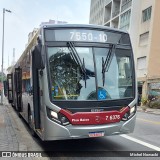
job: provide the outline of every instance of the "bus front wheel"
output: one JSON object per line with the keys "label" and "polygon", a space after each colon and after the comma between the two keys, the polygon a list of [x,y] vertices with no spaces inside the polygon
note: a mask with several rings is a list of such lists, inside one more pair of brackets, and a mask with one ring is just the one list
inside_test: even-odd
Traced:
{"label": "bus front wheel", "polygon": [[36,134],[33,128],[32,119],[32,115],[30,109],[28,111],[28,122],[31,134],[33,137],[36,137]]}

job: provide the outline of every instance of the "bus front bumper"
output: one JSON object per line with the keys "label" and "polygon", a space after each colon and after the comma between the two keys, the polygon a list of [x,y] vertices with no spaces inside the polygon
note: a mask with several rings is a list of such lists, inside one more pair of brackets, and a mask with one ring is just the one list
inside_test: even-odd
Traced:
{"label": "bus front bumper", "polygon": [[43,136],[42,140],[48,141],[51,140],[56,140],[69,139],[73,139],[90,138],[88,133],[94,133],[103,132],[105,137],[106,136],[122,134],[132,133],[135,127],[136,115],[135,115],[127,121],[122,121],[118,123],[107,124],[103,125],[73,125],[63,126],[56,123],[47,118],[46,121],[45,127],[43,132]]}

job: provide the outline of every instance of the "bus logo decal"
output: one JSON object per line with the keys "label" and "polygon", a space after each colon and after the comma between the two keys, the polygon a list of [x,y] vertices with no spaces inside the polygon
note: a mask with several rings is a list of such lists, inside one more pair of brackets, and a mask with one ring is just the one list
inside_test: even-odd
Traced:
{"label": "bus logo decal", "polygon": [[95,120],[96,122],[100,122],[100,117],[98,116],[96,116]]}

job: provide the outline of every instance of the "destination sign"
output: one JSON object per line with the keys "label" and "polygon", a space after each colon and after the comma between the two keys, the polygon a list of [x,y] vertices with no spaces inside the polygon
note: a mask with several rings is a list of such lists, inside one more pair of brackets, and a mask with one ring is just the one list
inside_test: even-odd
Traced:
{"label": "destination sign", "polygon": [[95,42],[106,43],[110,43],[117,44],[119,41],[122,35],[121,33],[112,32],[106,31],[93,30],[83,29],[62,29],[52,30],[46,29],[45,32],[45,40],[48,41],[71,41],[88,42]]}

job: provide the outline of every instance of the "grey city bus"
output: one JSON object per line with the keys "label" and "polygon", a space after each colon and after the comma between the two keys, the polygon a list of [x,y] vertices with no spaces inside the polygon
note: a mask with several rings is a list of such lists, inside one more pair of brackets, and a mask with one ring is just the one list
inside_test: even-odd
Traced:
{"label": "grey city bus", "polygon": [[8,89],[9,101],[19,114],[19,116],[24,118],[29,125],[33,135],[37,134],[42,140],[50,140],[73,139],[98,137],[121,134],[129,133],[133,132],[135,124],[136,114],[137,93],[135,71],[133,52],[129,35],[127,32],[102,26],[92,25],[58,24],[51,25],[47,24],[40,27],[13,68],[8,76]]}

